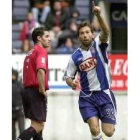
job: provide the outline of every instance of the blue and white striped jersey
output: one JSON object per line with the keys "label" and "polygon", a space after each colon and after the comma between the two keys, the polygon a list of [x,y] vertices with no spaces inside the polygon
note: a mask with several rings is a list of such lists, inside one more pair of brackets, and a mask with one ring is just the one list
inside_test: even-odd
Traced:
{"label": "blue and white striped jersey", "polygon": [[84,50],[80,47],[74,52],[70,58],[67,68],[65,72],[65,77],[66,79],[71,77],[73,79],[78,71],[80,78],[81,90],[84,91],[95,91],[109,89],[110,87],[111,82],[110,75],[110,69],[107,54],[107,49],[108,43],[101,43],[99,39],[99,37],[96,37],[88,51]]}

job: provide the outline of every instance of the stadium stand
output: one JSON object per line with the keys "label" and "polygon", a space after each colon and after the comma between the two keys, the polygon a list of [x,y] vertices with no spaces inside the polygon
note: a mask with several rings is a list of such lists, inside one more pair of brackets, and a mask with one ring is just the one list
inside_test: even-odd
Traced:
{"label": "stadium stand", "polygon": [[26,18],[29,8],[30,4],[29,6],[29,1],[27,0],[14,0],[13,3],[13,10],[12,17],[13,15],[13,20],[22,21],[24,21]]}
{"label": "stadium stand", "polygon": [[[15,52],[13,51],[13,55],[14,54],[18,53],[22,44],[22,41],[20,41],[20,34],[22,27],[23,22],[27,19],[27,15],[29,11],[32,7],[31,6],[33,5],[30,5],[30,0],[12,0],[12,50],[13,50],[17,50]],[[90,0],[74,0],[72,5],[69,6],[73,9],[78,10],[76,11],[81,14],[78,14],[81,16],[77,19],[80,23],[80,21],[85,20],[89,20],[90,18]],[[73,1],[69,1],[70,5],[71,3]],[[52,11],[52,6],[51,9]],[[73,17],[68,17],[71,18]],[[70,20],[69,18],[68,21]],[[43,25],[45,25],[44,23]],[[52,4],[52,1],[51,2]]]}
{"label": "stadium stand", "polygon": [[16,24],[12,24],[12,49],[19,49],[22,43],[19,39],[20,29],[21,28],[19,23],[14,23]]}
{"label": "stadium stand", "polygon": [[88,20],[89,19],[90,7],[89,9],[90,5],[90,0],[76,0],[75,3],[75,8],[79,11],[80,15],[80,19],[83,20]]}

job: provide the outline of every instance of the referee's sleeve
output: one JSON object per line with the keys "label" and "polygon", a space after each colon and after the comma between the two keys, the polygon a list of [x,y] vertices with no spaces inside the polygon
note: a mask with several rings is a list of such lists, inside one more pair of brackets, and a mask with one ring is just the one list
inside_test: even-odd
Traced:
{"label": "referee's sleeve", "polygon": [[44,69],[46,73],[47,59],[46,51],[38,51],[36,59],[36,70],[40,69]]}
{"label": "referee's sleeve", "polygon": [[67,67],[65,71],[64,77],[65,81],[67,78],[72,78],[73,80],[76,74],[77,70],[76,64],[75,66],[73,59],[72,58],[72,57],[70,57]]}

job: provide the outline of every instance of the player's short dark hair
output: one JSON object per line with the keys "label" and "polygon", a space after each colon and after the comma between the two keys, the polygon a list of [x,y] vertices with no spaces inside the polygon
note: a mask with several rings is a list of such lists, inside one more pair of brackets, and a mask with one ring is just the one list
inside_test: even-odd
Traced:
{"label": "player's short dark hair", "polygon": [[86,26],[90,28],[90,29],[93,34],[93,28],[89,22],[85,21],[79,24],[78,25],[77,35],[79,36],[79,30],[84,27],[86,27]]}
{"label": "player's short dark hair", "polygon": [[34,29],[32,33],[32,39],[34,43],[37,43],[38,39],[37,41],[37,36],[38,36],[42,37],[44,33],[44,31],[48,31],[47,28],[43,27],[38,27]]}

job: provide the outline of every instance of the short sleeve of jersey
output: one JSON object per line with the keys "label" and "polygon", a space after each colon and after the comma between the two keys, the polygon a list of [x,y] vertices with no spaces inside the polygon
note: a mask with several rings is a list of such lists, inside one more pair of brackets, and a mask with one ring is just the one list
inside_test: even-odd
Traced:
{"label": "short sleeve of jersey", "polygon": [[70,78],[74,79],[75,76],[77,71],[77,67],[75,65],[73,59],[72,61],[72,57],[71,56],[67,67],[67,68],[65,72],[64,78],[66,79]]}
{"label": "short sleeve of jersey", "polygon": [[103,43],[104,44],[109,44],[109,40],[105,43],[101,42],[100,37],[101,32],[95,39],[96,43],[97,41],[99,45]]}
{"label": "short sleeve of jersey", "polygon": [[40,69],[44,69],[46,72],[46,67],[47,63],[46,65],[47,59],[47,52],[44,50],[39,51],[37,52],[36,65],[36,70]]}
{"label": "short sleeve of jersey", "polygon": [[108,45],[109,42],[104,43],[103,44],[100,40],[98,35],[95,39],[95,40],[97,43],[96,48],[97,46],[97,50],[100,56],[102,56],[105,62],[108,63],[107,49]]}
{"label": "short sleeve of jersey", "polygon": [[95,42],[96,41],[98,45],[96,46],[100,48],[102,52],[105,52],[107,49],[109,42],[109,41],[105,43],[101,42],[99,38],[100,35],[99,35],[95,38]]}

